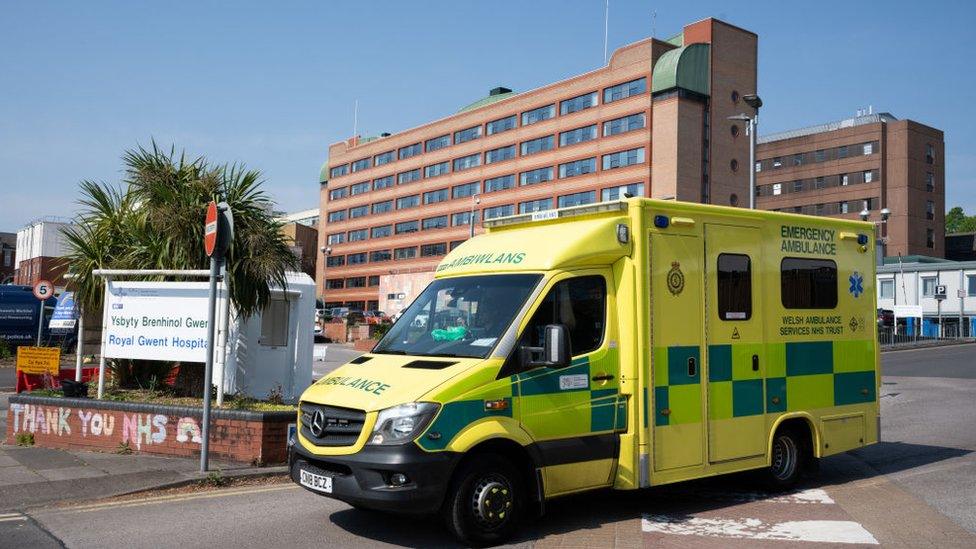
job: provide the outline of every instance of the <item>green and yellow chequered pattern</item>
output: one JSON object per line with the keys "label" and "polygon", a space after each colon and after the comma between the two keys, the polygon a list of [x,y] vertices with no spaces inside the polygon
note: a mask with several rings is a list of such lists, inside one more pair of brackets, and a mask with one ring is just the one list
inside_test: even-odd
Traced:
{"label": "green and yellow chequered pattern", "polygon": [[[807,410],[875,401],[876,396],[874,348],[871,341],[857,340],[773,343],[765,346],[758,344],[710,345],[708,349],[709,419],[722,419],[788,411]],[[689,376],[688,359],[693,358],[699,364],[699,348],[695,346],[675,346],[655,349],[654,393],[655,397],[655,426],[701,422],[701,392],[700,367]],[[753,353],[765,357],[765,379],[751,369]]]}

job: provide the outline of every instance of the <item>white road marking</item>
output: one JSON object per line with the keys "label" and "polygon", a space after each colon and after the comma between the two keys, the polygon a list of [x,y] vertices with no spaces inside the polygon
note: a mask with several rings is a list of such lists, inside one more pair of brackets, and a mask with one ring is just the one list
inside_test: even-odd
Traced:
{"label": "white road marking", "polygon": [[696,495],[711,499],[728,500],[739,502],[764,502],[798,504],[832,504],[836,502],[822,489],[808,489],[784,494],[773,494],[761,492],[730,492],[708,491],[696,492]]}
{"label": "white road marking", "polygon": [[25,521],[27,517],[19,513],[8,513],[6,514],[0,514],[0,523],[4,522]]}
{"label": "white road marking", "polygon": [[649,533],[658,533],[674,535],[691,535],[711,537],[767,540],[816,542],[878,545],[877,540],[858,523],[851,521],[813,520],[776,523],[766,523],[761,520],[752,518],[738,519],[704,518],[694,517],[687,519],[662,515],[645,515],[642,520],[642,531]]}

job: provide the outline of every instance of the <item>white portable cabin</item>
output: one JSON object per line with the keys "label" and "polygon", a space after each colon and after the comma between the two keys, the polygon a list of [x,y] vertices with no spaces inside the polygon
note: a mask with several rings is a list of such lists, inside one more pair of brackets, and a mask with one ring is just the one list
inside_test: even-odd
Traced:
{"label": "white portable cabin", "polygon": [[306,273],[288,272],[287,277],[287,288],[272,288],[271,300],[263,310],[244,321],[237,320],[231,323],[228,338],[227,362],[223,370],[223,383],[220,378],[219,356],[214,371],[214,383],[222,387],[225,394],[243,394],[259,399],[265,399],[274,391],[280,390],[285,402],[295,402],[312,381],[312,366],[314,342],[315,297],[315,283]]}

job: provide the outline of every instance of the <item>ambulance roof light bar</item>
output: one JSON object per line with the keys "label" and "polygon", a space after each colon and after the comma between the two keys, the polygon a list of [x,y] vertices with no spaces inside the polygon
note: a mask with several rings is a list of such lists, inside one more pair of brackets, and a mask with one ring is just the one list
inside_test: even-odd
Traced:
{"label": "ambulance roof light bar", "polygon": [[483,221],[482,225],[486,228],[493,228],[553,219],[571,217],[608,212],[625,212],[628,208],[627,202],[620,200],[614,201],[561,208],[557,209],[503,217]]}

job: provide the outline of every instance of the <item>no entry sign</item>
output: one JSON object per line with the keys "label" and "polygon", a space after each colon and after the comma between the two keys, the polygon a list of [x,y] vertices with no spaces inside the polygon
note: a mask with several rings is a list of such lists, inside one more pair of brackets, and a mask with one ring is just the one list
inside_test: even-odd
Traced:
{"label": "no entry sign", "polygon": [[212,256],[216,248],[218,228],[217,215],[217,205],[215,201],[211,201],[208,206],[205,221],[205,233],[204,240],[206,255]]}

